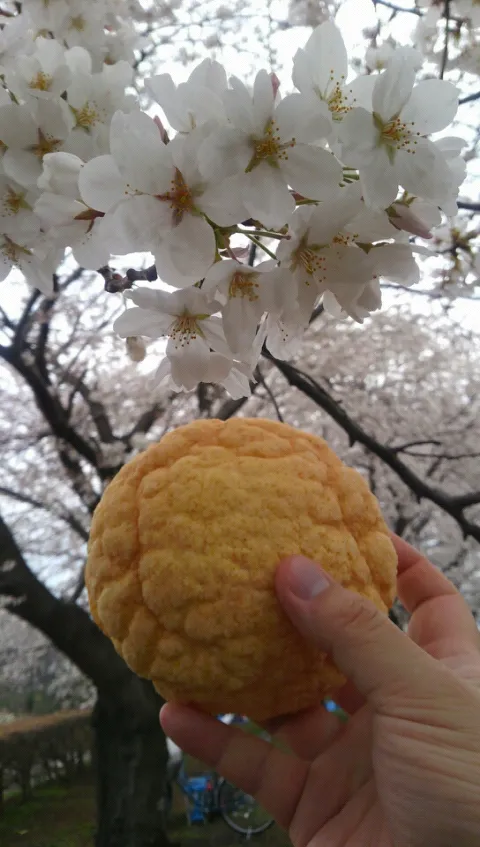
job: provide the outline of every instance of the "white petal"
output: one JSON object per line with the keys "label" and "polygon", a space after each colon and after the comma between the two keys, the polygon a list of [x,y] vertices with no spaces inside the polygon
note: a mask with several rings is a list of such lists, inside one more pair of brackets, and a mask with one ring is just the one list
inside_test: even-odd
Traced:
{"label": "white petal", "polygon": [[213,316],[205,320],[202,320],[201,327],[204,334],[205,340],[208,345],[217,352],[223,355],[230,356],[231,353],[225,338],[223,323],[220,317]]}
{"label": "white petal", "polygon": [[110,129],[110,146],[112,155],[120,172],[132,188],[150,194],[161,194],[168,191],[173,174],[173,165],[168,147],[162,143],[160,131],[152,119],[144,113],[137,111],[128,114],[118,111],[113,116]]}
{"label": "white petal", "polygon": [[265,130],[265,127],[272,116],[274,108],[274,96],[271,78],[266,70],[260,70],[257,74],[254,82],[253,95],[253,114],[254,128],[256,132],[261,133]]}
{"label": "white petal", "polygon": [[280,167],[287,179],[288,183],[293,189],[309,199],[321,200],[338,193],[343,176],[342,168],[333,154],[314,146],[298,144],[289,151],[285,160],[281,160]]}
{"label": "white petal", "polygon": [[31,113],[37,121],[38,125],[45,135],[61,140],[66,139],[74,125],[74,118],[68,104],[62,99],[57,100],[48,100],[41,103],[35,103]]}
{"label": "white petal", "polygon": [[243,199],[250,216],[269,227],[281,227],[285,225],[295,208],[295,203],[288,189],[284,178],[279,169],[271,167],[263,162],[251,172],[245,175],[243,183]]}
{"label": "white petal", "polygon": [[110,214],[112,231],[116,233],[112,246],[112,251],[124,255],[129,252],[145,251],[154,252],[161,240],[169,231],[168,224],[171,214],[167,204],[147,195],[142,195],[129,198],[119,204]]}
{"label": "white petal", "polygon": [[371,209],[362,204],[362,207],[357,215],[350,220],[346,225],[345,230],[350,233],[355,233],[356,241],[364,243],[368,243],[384,239],[390,239],[398,236],[398,230],[391,223],[387,214],[382,212]]}
{"label": "white petal", "polygon": [[200,171],[206,179],[211,179],[216,181],[224,179],[229,176],[243,172],[251,160],[253,149],[247,135],[237,130],[226,127],[212,132],[202,144],[197,155],[197,160]]}
{"label": "white petal", "polygon": [[300,47],[297,51],[294,57],[293,63],[292,80],[295,87],[301,92],[305,94],[309,93],[312,90],[313,82],[309,59],[304,49]]}
{"label": "white petal", "polygon": [[331,130],[331,121],[329,109],[326,104],[319,100],[315,95],[294,94],[285,97],[276,108],[274,119],[278,126],[281,139],[285,141],[295,138],[297,142],[306,143],[317,141],[328,136]]}
{"label": "white petal", "polygon": [[378,145],[379,133],[375,126],[372,114],[359,106],[348,113],[338,127],[338,133],[342,148],[342,160],[346,166],[355,168],[367,165],[372,161]]}
{"label": "white petal", "polygon": [[373,74],[365,74],[358,76],[353,80],[345,85],[344,90],[350,104],[356,107],[362,107],[371,112],[373,109],[372,101],[374,88],[377,77]]}
{"label": "white petal", "polygon": [[12,103],[0,107],[0,140],[8,147],[19,148],[34,145],[37,141],[37,126],[35,121],[26,106],[19,106]]}
{"label": "white petal", "polygon": [[314,243],[326,245],[330,243],[334,236],[343,230],[348,222],[352,220],[362,209],[363,206],[360,187],[356,184],[340,190],[338,195],[330,202],[323,203],[312,210],[309,222],[309,243]]}
{"label": "white petal", "polygon": [[[314,75],[313,79],[321,94],[325,95],[336,82],[342,82],[342,78],[348,74],[348,61],[347,52],[339,28],[331,21],[325,21],[313,31],[304,48],[309,60]],[[295,62],[292,77],[295,85]]]}
{"label": "white petal", "polygon": [[6,151],[3,157],[2,162],[5,173],[21,185],[26,186],[36,186],[37,182],[42,170],[40,160],[35,154],[25,150],[11,148]]}
{"label": "white petal", "polygon": [[387,122],[400,113],[411,95],[416,75],[410,52],[401,48],[394,53],[388,63],[385,71],[380,74],[376,81],[373,92],[373,108],[383,122]]}
{"label": "white petal", "polygon": [[208,347],[200,336],[195,339],[191,339],[177,345],[171,338],[167,346],[167,356],[170,357],[172,377],[175,383],[182,386],[188,390],[195,388],[198,383],[208,379],[208,368],[210,355]]}
{"label": "white petal", "polygon": [[390,244],[373,249],[371,256],[374,262],[377,273],[389,280],[406,285],[412,285],[419,281],[420,275],[419,267],[412,254],[412,251],[409,245],[394,244]]}
{"label": "white petal", "polygon": [[90,160],[80,171],[78,180],[80,194],[85,204],[91,208],[100,211],[107,212],[117,203],[126,197],[127,189],[125,180],[120,173],[114,160],[111,155],[103,155]]}
{"label": "white petal", "polygon": [[228,226],[237,224],[249,217],[242,199],[242,187],[245,175],[235,175],[208,186],[196,203],[197,207],[203,211],[209,218],[220,226]]}
{"label": "white petal", "polygon": [[170,74],[159,74],[145,80],[145,88],[148,93],[162,108],[168,121],[175,130],[180,131],[187,131],[191,128],[187,122],[180,100],[177,96],[177,88]]}
{"label": "white petal", "polygon": [[229,120],[236,128],[240,129],[249,134],[254,133],[256,129],[253,113],[253,105],[251,96],[242,81],[235,77],[231,77],[230,82],[231,88],[225,91],[223,97],[226,113]]}
{"label": "white petal", "polygon": [[415,147],[415,154],[410,154],[400,150],[397,155],[396,168],[400,183],[407,191],[424,199],[434,201],[450,194],[454,197],[456,196],[456,187],[451,170],[446,159],[433,143],[427,139],[419,138]]}
{"label": "white petal", "polygon": [[221,95],[227,87],[227,79],[224,67],[218,61],[207,58],[202,61],[194,68],[189,77],[189,82],[194,83],[205,88],[210,89],[213,94]]}
{"label": "white petal", "polygon": [[141,335],[155,339],[162,337],[165,335],[171,322],[170,316],[164,315],[156,311],[152,311],[135,306],[128,309],[116,319],[113,325],[113,330],[122,337]]}
{"label": "white petal", "polygon": [[263,311],[262,306],[257,302],[250,302],[247,298],[241,297],[237,297],[229,299],[222,311],[223,325],[227,342],[233,354],[241,357],[249,352],[253,343],[256,333],[258,321]]}
{"label": "white petal", "polygon": [[85,205],[76,199],[49,192],[43,192],[36,202],[34,208],[35,214],[48,226],[58,226],[66,223],[70,223],[78,214],[85,211]]}
{"label": "white petal", "polygon": [[169,284],[184,286],[188,284],[193,284],[204,277],[215,260],[215,238],[212,228],[204,219],[191,215],[185,215],[180,223],[154,251],[158,264],[157,269],[160,277]]}
{"label": "white petal", "polygon": [[102,228],[105,219],[99,219],[94,225],[76,244],[72,242],[72,249],[75,259],[81,267],[95,270],[107,264],[110,258],[111,254],[108,243],[108,234],[104,235]]}
{"label": "white petal", "polygon": [[365,203],[375,209],[382,210],[386,209],[397,197],[399,181],[400,177],[396,175],[396,170],[391,165],[385,150],[380,147],[375,158],[368,166],[360,169],[360,180],[363,192]]}
{"label": "white petal", "polygon": [[414,89],[405,107],[401,113],[401,119],[407,123],[414,123],[414,130],[424,134],[429,134],[437,132],[448,126],[454,120],[458,107],[458,89],[450,83],[440,79],[429,79],[420,82]]}
{"label": "white petal", "polygon": [[460,156],[462,149],[467,146],[467,142],[463,138],[452,136],[444,137],[435,140],[436,145],[447,158]]}
{"label": "white petal", "polygon": [[55,152],[44,155],[42,160],[43,172],[38,180],[38,187],[42,190],[66,195],[72,198],[77,199],[79,195],[78,182],[79,173],[83,166],[83,162],[79,157],[67,152]]}

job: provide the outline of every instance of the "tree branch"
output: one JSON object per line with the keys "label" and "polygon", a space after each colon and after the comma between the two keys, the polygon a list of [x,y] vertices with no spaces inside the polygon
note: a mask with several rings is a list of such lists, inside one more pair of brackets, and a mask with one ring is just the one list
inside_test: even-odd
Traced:
{"label": "tree branch", "polygon": [[76,450],[79,455],[86,459],[91,466],[96,469],[102,478],[108,476],[98,467],[96,451],[93,446],[78,433],[74,428],[69,425],[66,412],[56,396],[49,392],[49,387],[44,382],[37,369],[26,364],[21,355],[17,354],[12,345],[8,347],[0,346],[0,357],[14,368],[25,380],[33,392],[36,404],[56,437],[65,441]]}
{"label": "tree branch", "polygon": [[43,510],[54,515],[67,524],[75,531],[84,542],[88,541],[89,534],[78,519],[69,511],[65,512],[61,511],[56,511],[54,507],[37,500],[29,495],[14,490],[4,486],[0,486],[0,494],[37,509]]}
{"label": "tree branch", "polygon": [[261,370],[259,366],[257,366],[255,373],[258,380],[263,386],[273,405],[279,422],[284,423],[284,419],[279,408],[278,404],[273,392],[270,387],[267,383]]}
{"label": "tree branch", "polygon": [[476,202],[458,201],[457,204],[459,209],[475,212],[480,212],[480,203]]}
{"label": "tree branch", "polygon": [[443,79],[448,59],[449,40],[450,32],[450,0],[445,0],[444,7],[445,29],[445,34],[440,71],[440,79]]}
{"label": "tree branch", "polygon": [[457,521],[465,537],[469,535],[480,542],[480,525],[474,523],[466,518],[463,511],[466,507],[480,503],[480,492],[457,496],[450,496],[431,486],[415,474],[405,463],[400,460],[392,448],[380,443],[347,414],[340,404],[311,377],[289,363],[277,359],[264,348],[263,353],[264,357],[272,361],[292,386],[296,387],[309,397],[331,417],[348,434],[351,446],[357,442],[362,444],[385,463],[407,486],[416,496],[419,501],[424,498],[430,500]]}
{"label": "tree branch", "polygon": [[8,526],[0,515],[0,595],[12,600],[6,604],[7,610],[24,620],[44,633],[100,690],[112,695],[119,691],[130,673],[108,638],[99,630],[86,611],[77,605],[59,600],[41,583],[29,568]]}
{"label": "tree branch", "polygon": [[406,8],[400,7],[386,0],[374,0],[374,5],[375,7],[379,5],[387,8],[397,13],[407,13],[415,15],[418,17],[424,16],[420,9],[414,7]]}
{"label": "tree branch", "polygon": [[480,91],[467,95],[459,100],[459,106],[462,105],[472,102],[476,101],[476,100],[480,99]]}

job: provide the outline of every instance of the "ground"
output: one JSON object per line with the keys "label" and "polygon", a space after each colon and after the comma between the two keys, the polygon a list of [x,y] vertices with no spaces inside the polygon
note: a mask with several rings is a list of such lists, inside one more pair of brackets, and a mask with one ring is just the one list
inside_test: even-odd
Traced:
{"label": "ground", "polygon": [[[0,819],[0,844],[4,847],[94,847],[94,791],[92,781],[88,780],[68,787],[56,785],[35,788],[34,799],[22,805],[17,797],[7,801]],[[242,840],[221,819],[205,825],[187,826],[183,807],[183,798],[177,795],[168,834],[172,844],[188,847],[237,847]],[[285,833],[277,827],[273,827],[253,841],[266,847],[287,847],[290,843]]]}

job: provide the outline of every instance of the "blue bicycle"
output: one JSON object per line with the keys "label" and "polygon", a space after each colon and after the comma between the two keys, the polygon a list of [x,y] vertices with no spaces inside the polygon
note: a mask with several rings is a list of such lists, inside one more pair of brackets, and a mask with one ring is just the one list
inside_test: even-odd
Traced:
{"label": "blue bicycle", "polygon": [[255,799],[213,772],[189,777],[186,773],[183,754],[170,762],[167,767],[167,778],[163,809],[164,818],[167,823],[173,802],[174,784],[178,786],[184,796],[188,825],[196,823],[205,824],[220,815],[231,829],[247,838],[265,832],[275,821],[258,804]]}

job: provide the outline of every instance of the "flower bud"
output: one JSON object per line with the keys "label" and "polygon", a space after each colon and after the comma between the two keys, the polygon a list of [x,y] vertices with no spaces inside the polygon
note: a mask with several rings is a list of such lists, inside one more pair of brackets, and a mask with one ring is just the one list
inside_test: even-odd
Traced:
{"label": "flower bud", "polygon": [[134,362],[139,362],[143,361],[146,355],[146,346],[142,338],[138,336],[129,336],[126,340],[126,346],[127,352],[130,358]]}
{"label": "flower bud", "polygon": [[403,203],[394,202],[388,211],[389,218],[392,225],[399,230],[403,230],[425,239],[429,239],[433,236],[427,225],[422,222],[413,212],[409,206]]}

